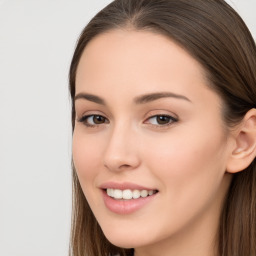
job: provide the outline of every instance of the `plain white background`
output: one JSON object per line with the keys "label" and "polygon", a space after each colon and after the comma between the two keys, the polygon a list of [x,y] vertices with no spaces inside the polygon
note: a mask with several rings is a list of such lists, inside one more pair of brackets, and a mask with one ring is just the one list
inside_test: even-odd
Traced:
{"label": "plain white background", "polygon": [[[0,0],[0,165],[0,256],[67,256],[68,250],[71,209],[71,147],[72,143],[70,119],[70,102],[68,92],[68,69],[77,38],[85,24],[104,6],[111,0]],[[232,5],[239,12],[246,22],[255,38],[256,36],[256,24],[255,20],[256,0],[232,0]]]}

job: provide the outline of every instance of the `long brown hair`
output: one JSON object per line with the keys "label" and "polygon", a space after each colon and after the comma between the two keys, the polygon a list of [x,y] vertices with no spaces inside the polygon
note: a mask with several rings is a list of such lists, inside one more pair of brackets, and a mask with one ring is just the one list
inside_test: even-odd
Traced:
{"label": "long brown hair", "polygon": [[[75,115],[74,100],[76,85],[76,72],[82,53],[88,42],[96,36],[109,30],[118,29],[150,30],[157,33],[166,35],[182,47],[202,65],[207,73],[210,86],[222,99],[224,103],[223,112],[223,119],[227,126],[232,126],[240,121],[249,110],[256,107],[256,48],[255,43],[248,29],[238,14],[223,0],[115,0],[95,16],[82,32],[75,50],[70,69],[70,90],[72,101],[72,122],[74,130]],[[234,174],[223,208],[220,221],[218,239],[218,248],[219,256],[256,256],[256,163],[255,159],[245,171]],[[108,242],[97,222],[88,204],[80,186],[74,166],[73,169],[73,205],[72,226],[70,248],[70,255],[77,256],[106,256],[118,254],[122,256],[132,255],[133,250],[118,248]]]}

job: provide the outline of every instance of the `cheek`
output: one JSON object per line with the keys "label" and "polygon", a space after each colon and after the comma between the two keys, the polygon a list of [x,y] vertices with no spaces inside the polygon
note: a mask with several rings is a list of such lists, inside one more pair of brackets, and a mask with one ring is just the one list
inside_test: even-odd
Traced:
{"label": "cheek", "polygon": [[[158,141],[151,141],[153,145],[149,145],[145,148],[144,155],[147,160],[148,168],[152,170],[156,178],[164,182],[164,189],[175,189],[175,192],[181,196],[189,191],[193,194],[198,193],[198,190],[203,190],[207,191],[209,187],[218,186],[220,183],[225,171],[225,143],[222,134],[212,131],[204,132],[196,128],[196,132],[184,133],[174,133],[161,139],[158,138]],[[212,133],[212,137],[208,135]]]}
{"label": "cheek", "polygon": [[[220,200],[226,192],[226,186],[223,185],[223,179],[225,171],[225,144],[220,133],[212,137],[208,135],[203,136],[202,132],[199,140],[197,136],[184,136],[184,132],[182,137],[175,133],[175,136],[166,137],[162,140],[158,138],[158,141],[151,141],[152,145],[145,146],[144,155],[145,162],[148,168],[154,176],[154,179],[158,182],[162,200],[156,209],[166,208],[161,217],[162,230],[166,230],[166,223],[169,223],[170,230],[177,230],[187,223],[191,223],[199,214],[205,211],[209,211],[214,209],[218,209]],[[159,214],[158,209],[152,215]]]}
{"label": "cheek", "polygon": [[74,165],[80,182],[83,188],[87,188],[86,184],[93,184],[92,182],[95,176],[100,169],[99,166],[102,161],[101,158],[101,153],[100,151],[102,147],[100,145],[100,140],[96,140],[84,135],[80,132],[78,131],[74,131],[73,138],[73,144],[72,148],[73,158]]}

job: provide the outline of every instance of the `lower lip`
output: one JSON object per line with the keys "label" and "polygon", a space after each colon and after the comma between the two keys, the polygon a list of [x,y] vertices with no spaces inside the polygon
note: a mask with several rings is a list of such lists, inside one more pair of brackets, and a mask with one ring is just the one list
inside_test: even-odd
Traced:
{"label": "lower lip", "polygon": [[104,202],[107,208],[111,211],[118,214],[130,214],[140,209],[144,206],[149,203],[154,199],[156,194],[154,194],[150,196],[144,197],[146,198],[141,197],[137,199],[123,200],[117,200],[107,195],[106,191],[104,189],[103,192],[103,196]]}

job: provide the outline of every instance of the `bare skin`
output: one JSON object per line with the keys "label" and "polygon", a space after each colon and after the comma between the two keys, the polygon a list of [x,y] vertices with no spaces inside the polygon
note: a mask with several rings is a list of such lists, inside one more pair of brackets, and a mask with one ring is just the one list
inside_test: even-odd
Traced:
{"label": "bare skin", "polygon": [[[176,44],[164,36],[148,32],[114,30],[94,38],[85,49],[77,69],[76,94],[77,98],[75,102],[76,118],[73,140],[73,152],[74,162],[83,191],[92,210],[104,233],[111,243],[123,248],[135,248],[135,256],[156,256],[161,252],[161,256],[216,256],[215,248],[216,236],[221,208],[233,175],[226,170],[233,166],[232,157],[238,145],[234,132],[230,132],[224,125],[221,112],[222,102],[219,96],[209,88],[203,69],[198,62]],[[157,192],[151,200],[140,208],[132,212],[119,214],[110,210],[104,202],[102,185],[110,182],[117,184],[130,183],[149,188]],[[231,172],[239,171],[231,168]]]}

